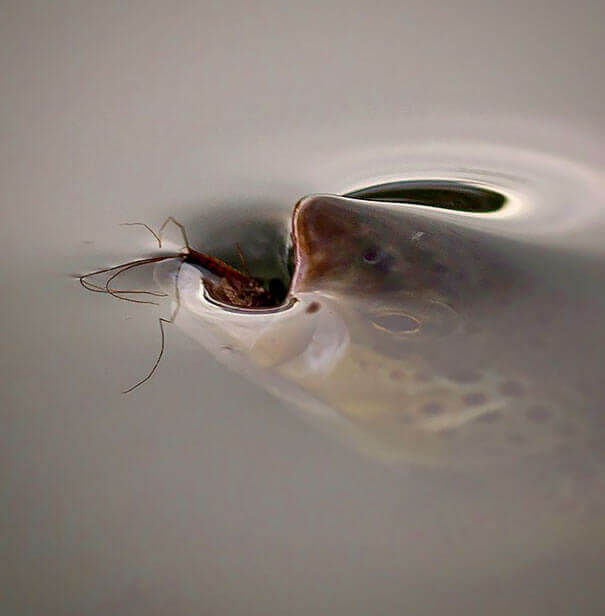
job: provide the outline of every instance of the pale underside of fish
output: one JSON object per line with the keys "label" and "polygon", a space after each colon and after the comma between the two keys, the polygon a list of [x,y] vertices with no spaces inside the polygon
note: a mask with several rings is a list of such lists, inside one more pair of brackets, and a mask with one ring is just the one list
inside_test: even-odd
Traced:
{"label": "pale underside of fish", "polygon": [[221,360],[299,408],[317,423],[347,437],[361,448],[385,460],[404,460],[431,466],[463,466],[505,462],[566,451],[602,453],[603,418],[597,394],[603,336],[600,322],[591,331],[584,321],[594,317],[595,307],[555,283],[558,261],[540,256],[541,252],[470,228],[460,216],[412,206],[375,203],[320,194],[302,199],[295,208],[291,230],[295,265],[286,308],[271,310],[233,310],[213,302],[204,289],[204,270],[189,264],[159,264],[155,278],[169,293],[178,288],[179,312],[175,322]]}

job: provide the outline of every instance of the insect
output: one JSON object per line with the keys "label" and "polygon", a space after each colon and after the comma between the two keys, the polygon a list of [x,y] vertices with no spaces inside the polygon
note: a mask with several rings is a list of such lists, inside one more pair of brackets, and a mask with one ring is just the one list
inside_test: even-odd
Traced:
{"label": "insect", "polygon": [[[79,277],[80,284],[89,291],[108,294],[121,300],[144,304],[158,304],[153,300],[128,297],[130,295],[142,295],[158,297],[166,297],[167,292],[133,289],[116,289],[112,284],[125,272],[142,266],[155,264],[171,259],[192,265],[204,272],[204,285],[206,290],[215,301],[229,306],[248,309],[270,306],[277,302],[270,291],[264,288],[261,281],[229,265],[220,259],[207,255],[192,248],[189,242],[184,226],[172,217],[167,217],[157,233],[145,223],[123,223],[123,226],[141,226],[147,229],[157,240],[159,248],[162,248],[162,233],[169,223],[176,225],[181,232],[185,246],[182,252],[140,259],[87,273]],[[164,323],[173,323],[179,308],[178,297],[175,309],[170,319],[159,318],[161,337],[161,346],[159,354],[150,372],[133,386],[127,389],[122,393],[129,393],[150,379],[159,365],[165,346]],[[103,274],[108,274],[104,284],[96,284],[90,280]],[[243,268],[247,270],[241,249],[237,246]]]}

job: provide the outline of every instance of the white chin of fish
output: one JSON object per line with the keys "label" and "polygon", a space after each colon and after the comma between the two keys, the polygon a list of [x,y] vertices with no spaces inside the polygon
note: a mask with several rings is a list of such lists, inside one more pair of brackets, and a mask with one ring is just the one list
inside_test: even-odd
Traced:
{"label": "white chin of fish", "polygon": [[[278,396],[314,412],[324,420],[343,421],[338,414],[320,402],[310,404],[309,395],[278,376],[277,371],[297,374],[301,376],[327,375],[338,362],[350,344],[350,335],[347,327],[327,296],[314,293],[299,293],[289,307],[282,309],[262,310],[228,309],[209,300],[203,288],[203,273],[195,266],[175,261],[166,261],[155,266],[154,277],[161,289],[173,298],[173,308],[176,312],[174,323],[189,336],[198,342],[221,362],[258,382]],[[307,312],[312,302],[320,302],[320,310]],[[177,285],[179,306],[177,310]]]}

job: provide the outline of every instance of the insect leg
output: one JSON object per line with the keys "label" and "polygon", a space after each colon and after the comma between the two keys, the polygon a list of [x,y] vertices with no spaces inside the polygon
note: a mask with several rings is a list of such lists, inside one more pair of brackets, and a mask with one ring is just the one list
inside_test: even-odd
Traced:
{"label": "insect leg", "polygon": [[159,364],[164,352],[165,346],[165,342],[164,323],[172,323],[172,321],[160,317],[158,320],[160,328],[161,338],[161,344],[160,351],[154,364],[151,369],[145,377],[139,381],[134,385],[127,389],[122,392],[124,394],[129,393],[143,384],[151,378],[156,370]]}
{"label": "insect leg", "polygon": [[145,300],[138,300],[120,296],[120,294],[129,293],[140,293],[152,295],[160,297],[165,297],[166,293],[153,291],[127,290],[115,290],[111,287],[111,283],[114,279],[132,268],[147,264],[156,263],[171,258],[175,258],[175,255],[163,255],[165,256],[154,257],[127,264],[109,277],[106,282],[105,287],[106,292],[114,297],[135,303],[158,304],[156,302]]}
{"label": "insect leg", "polygon": [[165,350],[165,338],[164,323],[168,324],[172,324],[176,318],[177,315],[180,308],[179,281],[179,277],[181,268],[179,266],[175,279],[175,291],[176,305],[174,310],[171,315],[170,319],[159,318],[158,321],[160,329],[161,339],[160,351],[154,364],[151,369],[145,377],[129,388],[123,391],[124,394],[132,392],[135,389],[149,380],[153,375],[158,367]]}
{"label": "insect leg", "polygon": [[188,238],[186,232],[185,227],[172,216],[169,216],[164,222],[161,226],[158,232],[158,236],[161,238],[164,230],[168,223],[172,222],[175,225],[180,229],[185,245],[187,251],[188,253],[191,249]]}
{"label": "insect leg", "polygon": [[120,223],[120,226],[142,226],[148,230],[155,238],[158,242],[159,248],[163,247],[162,246],[161,237],[152,229],[147,224],[139,222],[129,222],[125,223]]}

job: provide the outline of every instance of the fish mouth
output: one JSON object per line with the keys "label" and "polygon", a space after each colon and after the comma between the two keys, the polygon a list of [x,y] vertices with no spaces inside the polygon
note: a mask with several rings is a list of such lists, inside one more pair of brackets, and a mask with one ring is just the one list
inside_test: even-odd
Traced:
{"label": "fish mouth", "polygon": [[224,259],[191,250],[179,256],[182,265],[189,264],[201,273],[203,295],[206,300],[225,311],[247,314],[265,314],[287,310],[300,299],[301,294],[308,290],[314,291],[335,278],[325,275],[341,261],[349,261],[344,238],[349,238],[353,227],[358,218],[349,199],[327,194],[305,196],[296,204],[290,217],[290,246],[282,234],[284,251],[275,250],[271,255],[252,251],[254,261],[249,270],[242,249],[236,244],[238,252],[224,254]]}

